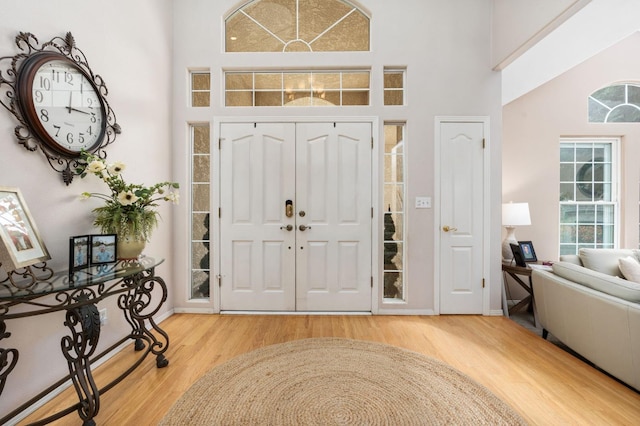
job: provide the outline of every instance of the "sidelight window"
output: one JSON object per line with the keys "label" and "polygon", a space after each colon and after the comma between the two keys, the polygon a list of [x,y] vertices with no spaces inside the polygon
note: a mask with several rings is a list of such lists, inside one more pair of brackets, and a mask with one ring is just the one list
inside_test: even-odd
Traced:
{"label": "sidelight window", "polygon": [[211,159],[210,148],[210,132],[209,123],[190,125],[191,135],[191,157],[192,181],[191,212],[191,299],[209,298],[210,292],[211,267],[210,262],[211,255],[210,222],[210,188],[213,183],[210,174]]}
{"label": "sidelight window", "polygon": [[405,180],[404,141],[405,123],[398,124],[386,123],[384,127],[384,218],[383,227],[384,263],[384,301],[400,301],[405,300],[404,283],[404,263],[405,209],[404,205],[405,191]]}

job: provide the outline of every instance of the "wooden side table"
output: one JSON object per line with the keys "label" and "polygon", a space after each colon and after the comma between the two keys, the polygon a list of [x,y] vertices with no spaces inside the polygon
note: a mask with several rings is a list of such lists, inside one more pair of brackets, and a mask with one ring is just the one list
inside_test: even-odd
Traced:
{"label": "wooden side table", "polygon": [[[509,314],[518,311],[526,306],[528,311],[529,312],[533,313],[533,318],[534,326],[536,325],[535,304],[533,292],[533,287],[531,275],[532,273],[532,268],[528,267],[522,267],[514,264],[506,263],[502,263],[503,279],[503,294],[506,294],[507,283],[506,276],[507,275],[514,279],[519,285],[527,291],[528,295],[513,306],[504,310]],[[522,276],[528,278],[527,283],[520,278]],[[506,305],[506,295],[502,298]]]}

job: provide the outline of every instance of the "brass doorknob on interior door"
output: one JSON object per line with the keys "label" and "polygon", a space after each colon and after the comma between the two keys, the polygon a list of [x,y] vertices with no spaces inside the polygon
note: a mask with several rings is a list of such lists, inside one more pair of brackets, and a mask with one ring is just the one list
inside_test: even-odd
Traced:
{"label": "brass doorknob on interior door", "polygon": [[293,229],[293,225],[289,224],[285,226],[281,226],[280,229],[286,229],[288,231],[292,231]]}
{"label": "brass doorknob on interior door", "polygon": [[307,229],[311,229],[311,226],[307,226],[302,224],[302,225],[299,226],[299,230],[301,231],[305,231]]}
{"label": "brass doorknob on interior door", "polygon": [[442,229],[444,232],[457,231],[457,228],[454,227],[444,226],[443,225]]}

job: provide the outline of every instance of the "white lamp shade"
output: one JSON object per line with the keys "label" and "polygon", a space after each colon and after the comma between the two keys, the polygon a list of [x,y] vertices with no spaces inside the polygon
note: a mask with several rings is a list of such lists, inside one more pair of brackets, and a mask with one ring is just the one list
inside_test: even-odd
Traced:
{"label": "white lamp shade", "polygon": [[507,203],[502,205],[502,226],[512,226],[531,225],[530,213],[528,203]]}

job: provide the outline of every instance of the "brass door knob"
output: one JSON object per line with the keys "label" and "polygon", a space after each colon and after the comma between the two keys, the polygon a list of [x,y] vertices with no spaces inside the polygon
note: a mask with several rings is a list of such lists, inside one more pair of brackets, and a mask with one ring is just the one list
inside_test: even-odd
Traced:
{"label": "brass door knob", "polygon": [[292,231],[293,229],[293,225],[289,224],[285,226],[281,226],[280,229],[286,229],[288,231]]}
{"label": "brass door knob", "polygon": [[301,231],[305,231],[307,229],[311,229],[311,226],[301,225],[299,227],[300,232]]}
{"label": "brass door knob", "polygon": [[457,231],[457,228],[454,227],[444,226],[443,225],[442,230],[445,232],[450,232],[450,231],[452,232]]}

